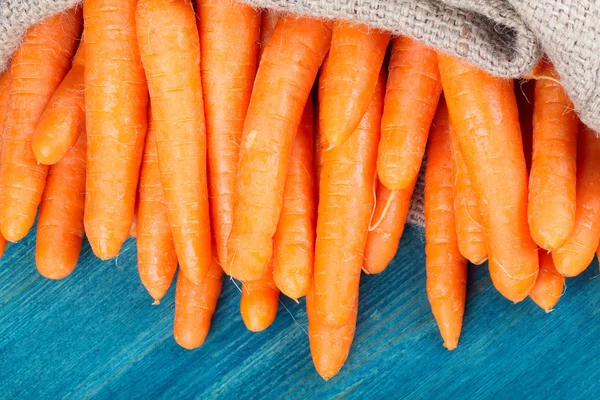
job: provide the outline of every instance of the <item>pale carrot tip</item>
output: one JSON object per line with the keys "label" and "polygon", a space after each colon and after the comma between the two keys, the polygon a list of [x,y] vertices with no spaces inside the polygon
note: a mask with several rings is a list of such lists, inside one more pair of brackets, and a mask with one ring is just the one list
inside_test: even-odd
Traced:
{"label": "pale carrot tip", "polygon": [[160,299],[156,298],[155,298],[152,304],[152,305],[156,306],[160,305]]}
{"label": "pale carrot tip", "polygon": [[249,313],[253,315],[246,316],[247,315],[242,315],[242,318],[247,329],[252,332],[260,332],[265,330],[273,323],[274,319],[269,317],[266,320],[261,316],[254,315],[256,313]]}
{"label": "pale carrot tip", "polygon": [[3,237],[8,241],[13,242],[17,242],[23,238],[27,235],[29,229],[23,231],[21,223],[12,219],[8,219],[10,220],[4,222],[1,226],[1,232]]}
{"label": "pale carrot tip", "polygon": [[190,332],[185,332],[183,335],[179,334],[174,334],[174,338],[178,345],[188,350],[192,350],[197,348],[201,346],[205,342],[206,334],[196,335]]}
{"label": "pale carrot tip", "polygon": [[45,268],[42,268],[38,267],[38,271],[41,276],[47,279],[52,280],[60,280],[65,278],[71,274],[72,270],[61,271],[51,270],[45,270]]}
{"label": "pale carrot tip", "polygon": [[458,341],[454,341],[450,342],[446,341],[444,343],[444,347],[449,351],[455,350],[458,346]]}
{"label": "pale carrot tip", "polygon": [[120,249],[120,245],[116,246],[109,241],[108,239],[104,238],[100,238],[99,240],[95,241],[90,240],[90,244],[95,255],[102,260],[108,260],[117,256],[118,256]]}

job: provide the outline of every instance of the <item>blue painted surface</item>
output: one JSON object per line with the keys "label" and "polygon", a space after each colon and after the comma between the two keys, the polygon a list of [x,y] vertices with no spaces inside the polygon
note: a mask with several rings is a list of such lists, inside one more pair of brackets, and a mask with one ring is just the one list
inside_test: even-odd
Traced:
{"label": "blue painted surface", "polygon": [[137,278],[135,242],[129,239],[117,261],[96,261],[86,243],[78,269],[64,281],[54,282],[41,278],[34,268],[34,235],[8,248],[0,264],[0,398],[98,398],[102,399],[173,398],[329,398],[346,395],[350,398],[460,398],[469,396],[503,398],[600,398],[600,315],[600,281],[596,263],[579,277],[568,281],[568,289],[553,313],[545,314],[529,300],[513,306],[494,290],[484,267],[471,268],[467,308],[460,347],[452,353],[443,349],[425,294],[424,239],[420,229],[408,226],[398,255],[384,274],[363,277],[356,339],[345,368],[329,382],[322,381],[314,370],[309,353],[304,305],[285,299],[273,326],[263,334],[246,332],[238,311],[239,293],[232,281],[226,281],[208,340],[199,350],[187,351],[177,347],[172,337],[173,287],[160,306],[154,306]]}

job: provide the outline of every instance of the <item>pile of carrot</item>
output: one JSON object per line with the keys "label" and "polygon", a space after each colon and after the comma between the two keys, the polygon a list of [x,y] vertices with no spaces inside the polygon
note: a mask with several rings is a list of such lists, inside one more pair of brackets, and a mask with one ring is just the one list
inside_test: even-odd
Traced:
{"label": "pile of carrot", "polygon": [[80,7],[46,19],[29,30],[8,69],[0,76],[0,124],[3,139],[0,155],[0,249],[25,237],[37,218],[36,264],[41,276],[61,280],[76,268],[84,235],[99,259],[116,257],[128,236],[137,237],[139,278],[157,304],[176,278],[174,339],[188,350],[202,345],[208,333],[225,274],[242,282],[240,312],[249,331],[264,331],[275,319],[281,294],[296,300],[306,296],[309,342],[316,369],[325,380],[337,374],[348,356],[356,327],[361,273],[381,274],[395,256],[424,159],[427,296],[446,349],[458,346],[466,297],[468,263],[488,263],[492,283],[503,296],[516,303],[529,297],[547,312],[553,309],[565,289],[565,278],[580,274],[594,259],[600,240],[600,143],[597,134],[580,123],[551,63],[542,61],[525,83],[499,78],[414,40],[353,23],[320,20],[255,9],[232,0],[150,0],[84,0]]}

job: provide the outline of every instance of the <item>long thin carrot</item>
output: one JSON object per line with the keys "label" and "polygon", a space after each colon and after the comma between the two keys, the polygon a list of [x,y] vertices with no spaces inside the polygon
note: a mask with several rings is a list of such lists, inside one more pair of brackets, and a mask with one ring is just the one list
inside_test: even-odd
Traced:
{"label": "long thin carrot", "polygon": [[517,108],[512,81],[496,78],[475,67],[448,55],[439,53],[438,57],[442,83],[451,121],[474,189],[477,194],[486,236],[490,275],[495,286],[502,295],[515,302],[523,300],[534,285],[538,270],[537,248],[530,236],[527,221],[527,174],[520,133]]}
{"label": "long thin carrot", "polygon": [[85,46],[82,40],[72,62],[71,68],[52,96],[46,107],[44,112],[39,121],[32,140],[32,148],[36,158],[41,164],[51,165],[60,161],[78,139],[80,133],[85,125],[84,73],[85,69]]}
{"label": "long thin carrot", "polygon": [[555,249],[552,253],[554,263],[558,272],[568,277],[576,276],[585,270],[592,261],[600,240],[600,184],[600,142],[595,132],[581,124],[578,141],[577,162],[575,227],[563,245]]}
{"label": "long thin carrot", "polygon": [[62,279],[74,271],[78,262],[84,234],[84,226],[83,222],[85,197],[86,163],[86,137],[85,130],[82,126],[77,142],[60,161],[49,168],[47,179],[41,202],[37,227],[36,246],[36,263],[39,273],[43,276],[50,279]]}
{"label": "long thin carrot", "polygon": [[565,277],[557,272],[552,259],[552,255],[543,249],[539,251],[539,260],[540,269],[538,277],[534,286],[529,295],[532,300],[541,308],[547,312],[550,312],[558,302],[563,293],[565,281]]}
{"label": "long thin carrot", "polygon": [[336,21],[333,26],[333,31],[330,51],[328,57],[328,62],[324,68],[327,72],[320,76],[319,85],[323,87],[323,92],[319,99],[320,103],[321,132],[332,146],[339,146],[355,131],[368,107],[375,91],[379,72],[382,66],[387,46],[390,39],[390,34],[367,26],[345,21]]}
{"label": "long thin carrot", "polygon": [[190,0],[163,1],[159,0],[139,0],[137,12],[137,31],[142,61],[146,73],[152,106],[152,116],[157,138],[158,159],[171,228],[182,273],[195,284],[201,282],[210,267],[211,259],[211,238],[206,165],[206,138],[200,67],[200,45],[194,10]]}
{"label": "long thin carrot", "polygon": [[259,66],[245,123],[240,153],[239,169],[236,180],[234,219],[228,243],[228,260],[224,271],[238,280],[247,281],[259,279],[265,272],[272,255],[272,239],[276,229],[281,209],[285,182],[293,140],[301,120],[302,113],[318,70],[329,47],[331,32],[328,22],[293,16],[280,19],[266,48]]}
{"label": "long thin carrot", "polygon": [[536,244],[542,248],[550,251],[561,246],[573,230],[575,223],[576,195],[576,163],[577,141],[579,122],[570,99],[558,80],[558,76],[551,64],[544,63],[540,73],[553,78],[537,80],[535,86],[535,98],[533,120],[533,151],[532,164],[529,180],[528,219],[531,235]]}
{"label": "long thin carrot", "polygon": [[244,323],[249,330],[255,332],[263,331],[272,324],[277,314],[280,291],[275,284],[273,276],[273,265],[271,262],[265,273],[259,280],[242,283],[242,292],[240,304],[240,310]]}
{"label": "long thin carrot", "polygon": [[1,230],[3,236],[10,241],[17,241],[24,237],[32,227],[42,195],[48,167],[38,164],[31,147],[31,141],[37,124],[47,103],[69,69],[79,36],[82,29],[80,8],[75,8],[47,19],[29,29],[20,48],[15,54],[11,64],[11,74],[10,97],[4,127],[2,151],[0,157],[0,201],[2,205],[0,212]]}
{"label": "long thin carrot", "polygon": [[[373,190],[376,171],[376,160],[385,85],[385,73],[382,69],[375,92],[368,109],[356,130],[342,145],[323,151],[317,223],[317,230],[314,271],[315,285],[315,312],[321,322],[333,327],[340,327],[348,324],[351,318],[358,291],[363,258],[373,206]],[[320,85],[319,94],[323,91]]]}
{"label": "long thin carrot", "polygon": [[427,152],[427,162],[425,172],[424,210],[425,218],[425,241],[427,281],[426,285],[429,302],[445,346],[450,351],[458,346],[462,325],[465,304],[467,276],[467,261],[461,254],[458,247],[454,211],[452,147],[447,109],[445,103],[441,101],[433,121]]}
{"label": "long thin carrot", "polygon": [[436,52],[417,40],[401,36],[393,39],[389,67],[389,76],[387,84],[378,155],[378,175],[381,182],[391,190],[406,189],[417,177],[421,166],[430,126],[441,94],[441,86]]}
{"label": "long thin carrot", "polygon": [[[9,93],[10,85],[12,77],[11,78],[10,66],[0,75],[0,137],[1,139],[4,128],[4,124],[9,98]],[[6,239],[0,234],[0,257],[2,257],[6,247],[7,243]]]}
{"label": "long thin carrot", "polygon": [[239,151],[244,123],[256,72],[260,21],[259,13],[248,5],[234,0],[200,0],[196,4],[199,21],[198,25],[202,57],[201,62],[202,86],[205,104],[206,128],[208,152],[208,169],[209,197],[213,230],[215,235],[220,265],[227,265],[227,240],[229,236],[233,219],[235,181],[239,156]]}
{"label": "long thin carrot", "polygon": [[85,67],[84,78],[85,86],[86,128],[88,136],[87,163],[87,190],[84,221],[87,236],[94,253],[101,259],[108,259],[117,255],[123,243],[127,238],[134,215],[139,174],[147,125],[147,86],[140,58],[136,34],[136,22],[135,13],[137,0],[84,0],[85,40]]}
{"label": "long thin carrot", "polygon": [[295,299],[305,296],[309,288],[313,270],[316,210],[314,189],[313,160],[313,124],[312,99],[308,99],[298,131],[293,144],[284,191],[282,211],[273,240],[273,255],[274,281],[279,290],[290,298]]}
{"label": "long thin carrot", "polygon": [[260,45],[259,50],[259,61],[262,56],[262,54],[273,33],[281,15],[281,13],[271,9],[265,9],[261,11]]}
{"label": "long thin carrot", "polygon": [[158,158],[156,142],[156,136],[152,119],[150,119],[146,140],[140,176],[138,204],[137,238],[138,258],[138,269],[141,281],[149,293],[158,303],[168,290],[171,284],[177,268],[177,257],[173,237],[168,219],[167,210],[158,162]]}

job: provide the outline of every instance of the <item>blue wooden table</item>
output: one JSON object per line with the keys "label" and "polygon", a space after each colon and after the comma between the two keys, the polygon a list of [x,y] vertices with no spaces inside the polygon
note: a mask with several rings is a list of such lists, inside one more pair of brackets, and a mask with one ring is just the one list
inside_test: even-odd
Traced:
{"label": "blue wooden table", "polygon": [[51,282],[39,276],[34,267],[34,235],[30,235],[20,243],[9,246],[0,264],[0,398],[98,398],[103,399],[174,398],[326,398],[345,396],[352,398],[528,398],[600,398],[600,281],[596,262],[582,276],[567,281],[568,289],[553,313],[545,314],[529,300],[514,306],[493,290],[485,267],[470,268],[467,309],[459,348],[451,353],[444,349],[428,305],[425,290],[423,231],[408,226],[399,252],[385,274],[363,277],[356,337],[349,360],[338,376],[324,383],[314,370],[309,353],[304,305],[283,298],[276,322],[264,333],[247,332],[238,313],[239,291],[232,281],[226,280],[211,334],[202,348],[189,352],[177,346],[172,337],[173,288],[159,306],[154,306],[137,277],[135,241],[129,239],[117,260],[102,262],[95,259],[86,243],[78,269],[64,281]]}

